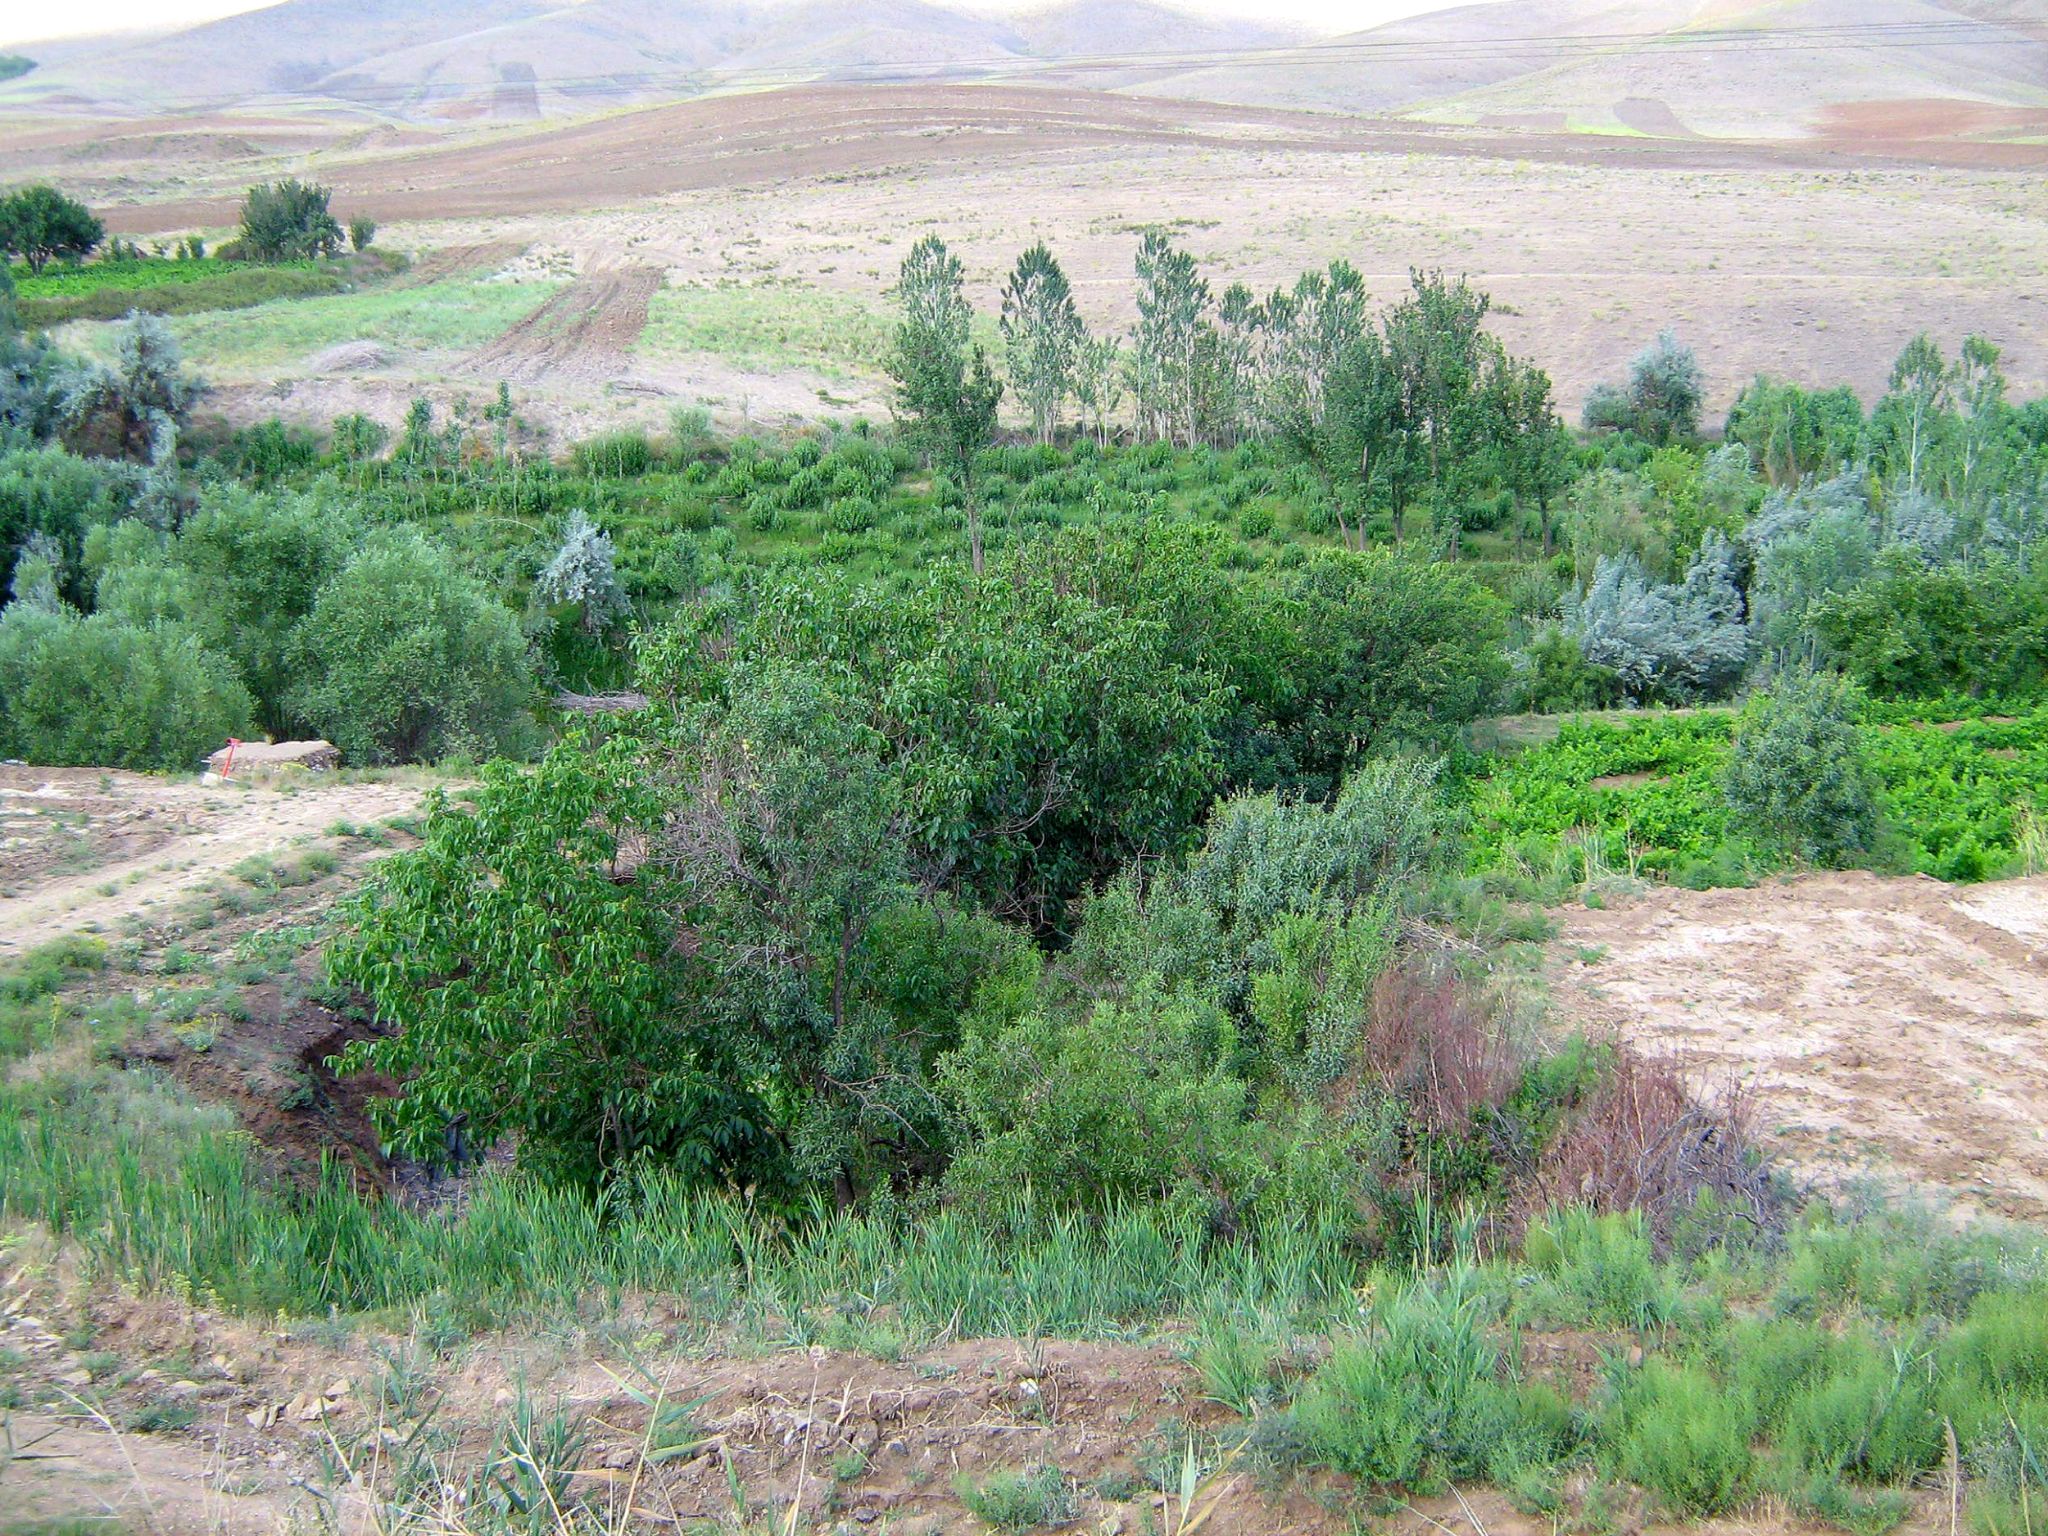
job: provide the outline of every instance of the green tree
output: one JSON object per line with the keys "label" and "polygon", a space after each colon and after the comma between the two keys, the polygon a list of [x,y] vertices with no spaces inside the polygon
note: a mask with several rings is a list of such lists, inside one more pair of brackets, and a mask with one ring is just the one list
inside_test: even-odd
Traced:
{"label": "green tree", "polygon": [[1679,340],[1674,330],[1667,328],[1631,362],[1628,396],[1634,429],[1645,438],[1659,444],[1697,439],[1704,394],[1703,375],[1695,352]]}
{"label": "green tree", "polygon": [[1903,479],[1906,490],[1918,492],[1928,462],[1946,420],[1952,378],[1936,343],[1924,331],[1910,341],[1893,364],[1887,393],[1875,413],[1873,425],[1885,450],[1884,457],[1891,479]]}
{"label": "green tree", "polygon": [[285,694],[284,707],[337,745],[352,761],[364,764],[430,761],[456,754],[518,757],[530,751],[536,733],[530,711],[534,689],[518,620],[444,550],[410,530],[383,534],[362,547],[321,591],[294,636],[290,661],[297,680]]}
{"label": "green tree", "polygon": [[1727,418],[1725,438],[1746,448],[1753,463],[1770,485],[1791,487],[1809,478],[1838,474],[1861,450],[1865,424],[1861,402],[1848,387],[1818,392],[1760,376],[1740,393]]}
{"label": "green tree", "polygon": [[1138,317],[1130,358],[1130,380],[1141,434],[1190,446],[1201,439],[1202,357],[1213,336],[1210,319],[1211,293],[1191,253],[1175,248],[1163,233],[1152,229],[1143,236],[1136,259]]}
{"label": "green tree", "polygon": [[109,615],[84,616],[53,600],[46,603],[14,602],[0,616],[0,755],[41,763],[184,771],[249,727],[250,701],[226,660],[207,651],[196,636],[180,625],[134,625]]}
{"label": "green tree", "polygon": [[1369,332],[1348,350],[1328,381],[1325,412],[1319,424],[1300,416],[1290,438],[1291,446],[1315,467],[1332,501],[1346,545],[1360,551],[1366,544],[1365,510],[1374,501],[1388,506],[1396,539],[1404,536],[1406,513],[1426,475],[1422,426],[1394,357],[1379,334]]}
{"label": "green tree", "polygon": [[1743,822],[1806,860],[1834,864],[1868,848],[1876,828],[1875,796],[1856,722],[1860,707],[1859,691],[1835,674],[1815,672],[1783,674],[1770,686],[1752,695],[1738,717],[1724,786],[1729,806]]}
{"label": "green tree", "polygon": [[196,604],[191,623],[211,649],[231,659],[254,699],[259,724],[274,736],[289,734],[296,724],[285,702],[294,680],[294,649],[296,628],[313,610],[317,596],[345,564],[359,533],[353,518],[302,492],[253,492],[231,485],[204,492],[197,511],[181,525],[173,557],[203,600]]}
{"label": "green tree", "polygon": [[59,552],[55,565],[60,591],[77,604],[85,607],[90,593],[81,581],[83,546],[91,530],[125,515],[137,488],[135,472],[128,466],[79,458],[52,446],[0,453],[0,592],[10,587],[17,553],[33,535],[41,534],[55,541]]}
{"label": "green tree", "polygon": [[2048,563],[2037,559],[2029,567],[1999,556],[1977,565],[1949,564],[1929,567],[1911,551],[1894,546],[1879,555],[1877,572],[1860,584],[1815,604],[1810,622],[1824,652],[1874,695],[1895,698],[1930,698],[1948,694],[2025,697],[2048,685]]}
{"label": "green tree", "polygon": [[1002,389],[980,344],[968,345],[970,318],[960,263],[934,235],[919,240],[903,264],[897,290],[904,312],[886,368],[896,385],[895,406],[910,442],[954,477],[964,495],[973,570],[982,572],[985,558],[975,475],[976,457],[993,439]]}
{"label": "green tree", "polygon": [[302,260],[336,255],[342,247],[345,233],[330,211],[331,190],[322,186],[290,178],[249,188],[240,213],[241,241],[251,255],[265,261]]}
{"label": "green tree", "polygon": [[844,1205],[868,1179],[905,1167],[936,1168],[946,1149],[947,1130],[929,1085],[930,1065],[955,1039],[956,1023],[982,973],[1022,942],[977,915],[925,894],[912,879],[908,811],[897,770],[884,760],[885,739],[862,721],[855,701],[806,667],[748,664],[736,672],[722,707],[681,717],[667,736],[667,810],[655,847],[676,921],[705,980],[701,1007],[749,1081],[773,1086],[774,1128],[801,1180],[830,1182]]}
{"label": "green tree", "polygon": [[26,187],[0,198],[0,252],[23,259],[33,273],[41,273],[51,259],[78,260],[90,254],[105,238],[104,225],[82,204],[45,184]]}
{"label": "green tree", "polygon": [[1042,241],[1022,253],[1003,289],[1000,328],[1005,342],[1011,388],[1031,416],[1034,435],[1040,443],[1051,441],[1061,406],[1073,389],[1078,358],[1088,339],[1074,303],[1071,287],[1059,263]]}
{"label": "green tree", "polygon": [[1949,396],[1955,412],[1954,447],[1955,470],[1950,482],[1950,499],[1964,512],[1977,509],[1996,474],[2008,423],[2009,409],[2005,402],[2006,381],[2000,366],[2001,350],[1981,334],[1966,335],[1958,358],[1949,373]]}
{"label": "green tree", "polygon": [[1288,579],[1282,589],[1294,619],[1293,652],[1287,670],[1294,683],[1279,728],[1292,739],[1304,786],[1326,794],[1350,765],[1402,743],[1446,748],[1461,725],[1494,707],[1506,676],[1504,613],[1498,600],[1453,569],[1420,563],[1382,550],[1359,553],[1324,551]]}
{"label": "green tree", "polygon": [[472,806],[453,807],[437,789],[430,798],[421,846],[383,861],[362,894],[345,908],[327,960],[334,979],[361,990],[394,1032],[352,1044],[338,1060],[344,1072],[372,1071],[404,1085],[400,1094],[372,1101],[381,1135],[405,1156],[438,1161],[455,1130],[479,1148],[516,1135],[521,1162],[591,1185],[650,1161],[706,1182],[747,1169],[764,1141],[765,1108],[733,1066],[710,1020],[685,1005],[684,951],[661,908],[626,872],[625,845],[659,826],[662,806],[646,771],[643,744],[620,736],[599,747],[571,735],[533,769],[490,766]]}
{"label": "green tree", "polygon": [[[1391,398],[1379,413],[1382,452],[1394,461],[1384,468],[1397,538],[1402,536],[1406,498],[1391,495],[1395,483],[1414,465],[1435,516],[1445,517],[1482,463],[1490,422],[1484,382],[1500,365],[1500,345],[1482,326],[1491,299],[1462,280],[1446,280],[1441,273],[1413,271],[1410,295],[1385,315],[1382,327]],[[1362,450],[1362,473],[1371,480],[1370,453]]]}
{"label": "green tree", "polygon": [[1260,403],[1261,420],[1281,438],[1304,444],[1325,426],[1331,382],[1370,330],[1363,278],[1347,261],[1333,261],[1327,270],[1304,272],[1291,290],[1276,290],[1261,306],[1267,351],[1265,396]]}
{"label": "green tree", "polygon": [[1553,406],[1549,374],[1533,364],[1509,358],[1503,352],[1490,362],[1483,385],[1489,416],[1487,430],[1503,486],[1519,498],[1536,504],[1542,556],[1549,559],[1554,549],[1553,505],[1571,479],[1571,440]]}

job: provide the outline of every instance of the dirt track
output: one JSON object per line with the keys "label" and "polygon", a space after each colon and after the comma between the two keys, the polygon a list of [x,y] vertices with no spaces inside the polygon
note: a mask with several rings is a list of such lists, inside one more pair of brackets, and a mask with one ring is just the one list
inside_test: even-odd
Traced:
{"label": "dirt track", "polygon": [[142,774],[84,769],[0,767],[0,854],[4,854],[5,881],[0,883],[0,960],[66,933],[114,930],[123,920],[167,909],[180,897],[248,860],[317,838],[337,822],[367,823],[417,810],[424,791],[416,784],[303,781],[290,788],[159,780]]}
{"label": "dirt track", "polygon": [[2048,1218],[2048,877],[1967,887],[1852,873],[1805,876],[1748,890],[1659,890],[1604,910],[1573,910],[1557,946],[1552,982],[1563,1013],[1677,1056],[1707,1081],[1748,1078],[1760,1089],[1763,1129],[1801,1170],[1828,1186],[1869,1174],[1956,1198],[1964,1205],[2024,1219]]}
{"label": "dirt track", "polygon": [[523,383],[542,379],[606,382],[623,376],[633,347],[646,326],[650,299],[662,285],[663,274],[654,268],[638,267],[587,274],[554,296],[467,362],[465,371],[483,377]]}

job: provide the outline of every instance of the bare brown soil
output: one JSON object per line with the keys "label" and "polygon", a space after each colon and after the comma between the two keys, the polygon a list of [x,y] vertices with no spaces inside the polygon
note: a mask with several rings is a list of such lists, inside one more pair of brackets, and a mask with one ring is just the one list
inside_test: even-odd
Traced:
{"label": "bare brown soil", "polygon": [[1652,1053],[1669,1053],[1702,1080],[1751,1080],[1759,1096],[1759,1126],[1800,1171],[1827,1187],[1870,1176],[1976,1209],[2031,1221],[2048,1217],[2048,877],[1956,888],[1925,878],[1897,879],[1848,873],[1801,876],[1746,890],[1659,889],[1601,910],[1574,910],[1566,917],[1551,979],[1564,1015],[1618,1033]]}
{"label": "bare brown soil", "polygon": [[632,349],[647,324],[649,302],[663,282],[660,270],[635,267],[616,271],[588,273],[556,294],[467,362],[466,371],[480,378],[525,383],[543,379],[601,383],[617,380],[626,372]]}
{"label": "bare brown soil", "polygon": [[245,860],[315,840],[335,822],[367,823],[413,812],[422,802],[422,787],[404,782],[356,782],[297,775],[266,784],[206,784],[117,771],[0,766],[0,853],[6,854],[0,894],[0,960],[65,933],[113,931],[128,919],[148,920]]}
{"label": "bare brown soil", "polygon": [[1861,146],[1879,153],[1908,151],[1916,145],[1943,144],[1943,157],[1952,163],[2027,164],[2029,154],[2040,152],[2043,146],[2012,141],[2048,135],[2048,108],[2022,108],[1948,98],[1929,98],[1837,103],[1823,109],[1815,127],[1815,138],[1835,146]]}
{"label": "bare brown soil", "polygon": [[[482,1338],[443,1359],[413,1357],[418,1386],[409,1414],[430,1406],[445,1467],[474,1469],[522,1387],[543,1415],[562,1407],[591,1432],[573,1487],[600,1507],[629,1495],[645,1530],[773,1528],[810,1532],[873,1529],[929,1535],[968,1528],[959,1490],[1002,1470],[1050,1462],[1070,1476],[1080,1508],[1069,1528],[1111,1534],[1195,1527],[1225,1536],[1332,1536],[1356,1529],[1357,1493],[1344,1479],[1271,1467],[1242,1449],[1248,1426],[1205,1397],[1201,1378],[1174,1343],[1073,1342],[996,1338],[941,1342],[891,1361],[820,1349],[756,1352],[722,1342],[683,1348],[667,1342],[690,1320],[659,1299],[630,1298],[603,1330]],[[323,1496],[340,1531],[371,1531],[366,1495],[322,1469],[338,1451],[368,1470],[371,1443],[402,1441],[414,1421],[379,1405],[377,1357],[405,1358],[406,1340],[368,1336],[328,1343],[314,1327],[268,1329],[168,1300],[138,1300],[81,1284],[44,1241],[30,1240],[0,1285],[0,1340],[27,1358],[24,1387],[36,1406],[15,1418],[19,1437],[50,1433],[59,1458],[15,1465],[7,1474],[11,1507],[32,1514],[153,1505],[156,1532],[263,1532],[303,1529]],[[1389,1536],[1555,1536],[1551,1522],[1516,1512],[1499,1493],[1478,1490],[1403,1503],[1374,1521]],[[1599,1372],[1601,1352],[1629,1346],[1627,1336],[1524,1334],[1513,1341],[1527,1374],[1583,1390]],[[698,1450],[656,1467],[640,1466],[652,1398],[691,1408]],[[196,1408],[190,1427],[157,1434],[115,1433],[147,1403],[169,1400]],[[1699,1536],[1776,1536],[1799,1529],[1763,1511],[1685,1528]],[[1926,1493],[1901,1529],[1908,1536],[1944,1529],[1940,1493]],[[84,1332],[111,1365],[89,1383],[63,1337]],[[1191,1507],[1178,1495],[1180,1454],[1192,1432],[1203,1470]],[[1632,1511],[1625,1530],[1669,1531]]]}
{"label": "bare brown soil", "polygon": [[419,286],[449,278],[492,271],[517,258],[525,249],[524,243],[516,240],[489,240],[443,247],[427,252],[392,282],[395,287]]}
{"label": "bare brown soil", "polygon": [[[506,131],[393,153],[332,169],[338,201],[387,221],[488,217],[596,207],[683,192],[876,172],[930,161],[996,154],[1012,160],[1074,150],[1173,144],[1191,152],[1259,146],[1288,153],[1453,155],[1587,166],[1641,166],[1727,169],[1868,164],[1887,158],[1935,159],[1958,154],[1964,164],[2048,165],[2048,146],[1952,141],[1940,132],[1914,133],[1911,118],[1875,141],[1846,132],[1807,143],[1671,140],[1490,128],[1482,129],[1076,91],[988,85],[818,85],[664,105],[558,126]],[[126,234],[228,221],[240,190],[224,184],[214,196],[166,198],[108,212],[109,228]]]}

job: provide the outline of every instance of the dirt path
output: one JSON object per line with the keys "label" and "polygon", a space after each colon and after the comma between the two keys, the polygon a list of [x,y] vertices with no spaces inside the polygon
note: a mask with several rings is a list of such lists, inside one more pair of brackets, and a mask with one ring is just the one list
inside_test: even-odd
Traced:
{"label": "dirt path", "polygon": [[417,811],[425,791],[419,783],[300,780],[275,787],[162,780],[139,774],[84,769],[0,768],[0,960],[66,933],[113,930],[125,919],[168,909],[177,899],[249,859],[318,838],[338,822],[363,824]]}
{"label": "dirt path", "polygon": [[17,1458],[9,1467],[0,1499],[10,1523],[21,1520],[23,1529],[81,1529],[105,1519],[109,1530],[154,1532],[167,1536],[270,1536],[293,1528],[285,1499],[272,1493],[244,1491],[245,1478],[229,1476],[217,1459],[181,1436],[120,1435],[81,1411],[67,1418],[33,1412],[15,1414],[11,1427]]}
{"label": "dirt path", "polygon": [[1554,993],[1565,1015],[1674,1054],[1707,1079],[1751,1078],[1761,1092],[1762,1126],[1799,1168],[1827,1185],[1869,1173],[1954,1197],[1965,1205],[2023,1219],[2048,1219],[2048,877],[1969,887],[1847,873],[1805,876],[1748,890],[1659,890],[1605,910],[1574,910],[1566,917],[1551,970]]}
{"label": "dirt path", "polygon": [[514,260],[527,248],[525,242],[514,240],[493,240],[483,242],[442,247],[422,254],[407,271],[387,285],[394,288],[411,288],[453,277],[496,270]]}
{"label": "dirt path", "polygon": [[469,360],[465,370],[479,376],[511,382],[572,379],[589,382],[610,382],[625,375],[632,349],[647,324],[649,303],[665,278],[654,268],[634,267],[614,271],[589,273],[558,293]]}

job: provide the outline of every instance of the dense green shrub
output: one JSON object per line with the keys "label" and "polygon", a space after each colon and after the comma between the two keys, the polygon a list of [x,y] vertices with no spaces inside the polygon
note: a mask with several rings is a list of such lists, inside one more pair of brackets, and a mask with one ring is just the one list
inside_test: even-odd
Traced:
{"label": "dense green shrub", "polygon": [[0,754],[41,763],[191,771],[203,757],[249,729],[251,702],[230,664],[205,648],[196,634],[176,625],[137,626],[101,614],[83,618],[68,608],[51,609],[18,601],[0,615]]}
{"label": "dense green shrub", "polygon": [[1785,674],[1751,697],[1737,719],[1725,780],[1727,799],[1740,824],[1814,862],[1837,863],[1869,848],[1875,831],[1876,803],[1857,720],[1861,696],[1853,686],[1827,673]]}
{"label": "dense green shrub", "polygon": [[1820,604],[1813,615],[1813,629],[1828,652],[1852,676],[1878,697],[1922,698],[1958,694],[2022,697],[2037,695],[2048,680],[2048,560],[2036,560],[2030,569],[1998,558],[1976,565],[1930,566],[1897,549],[1885,552],[1875,577]]}
{"label": "dense green shrub", "polygon": [[379,534],[360,549],[320,591],[292,639],[289,662],[294,679],[283,706],[336,744],[351,761],[365,764],[430,761],[461,753],[478,758],[530,754],[537,736],[531,712],[534,692],[525,646],[516,617],[441,549],[414,531]]}
{"label": "dense green shrub", "polygon": [[965,1121],[969,1141],[948,1172],[948,1187],[970,1203],[984,1204],[1027,1185],[1052,1205],[1098,1210],[1136,1196],[1151,1201],[1245,1192],[1256,1182],[1258,1129],[1247,1122],[1248,1086],[1228,1069],[1233,1042],[1226,1019],[1201,1001],[1143,991],[1119,1005],[1106,1001],[1075,1020],[1034,1012],[1015,1022],[970,1020],[960,1048],[941,1064],[941,1087]]}
{"label": "dense green shrub", "polygon": [[1293,1412],[1313,1455],[1370,1484],[1422,1489],[1489,1476],[1506,1483],[1521,1467],[1550,1465],[1574,1442],[1576,1431],[1570,1405],[1553,1390],[1509,1380],[1478,1294],[1460,1295],[1454,1282],[1441,1290],[1425,1286],[1404,1287],[1373,1308],[1369,1327],[1354,1339],[1342,1340],[1303,1390]]}
{"label": "dense green shrub", "polygon": [[1612,1452],[1618,1473],[1649,1491],[1668,1512],[1680,1518],[1711,1516],[1732,1509],[1750,1493],[1757,1471],[1753,1442],[1756,1430],[1753,1404],[1731,1394],[1698,1367],[1659,1360],[1651,1360],[1623,1388],[1613,1409]]}
{"label": "dense green shrub", "polygon": [[576,443],[571,452],[571,459],[577,473],[591,477],[631,478],[646,475],[656,463],[657,455],[646,434],[636,430],[616,430]]}

